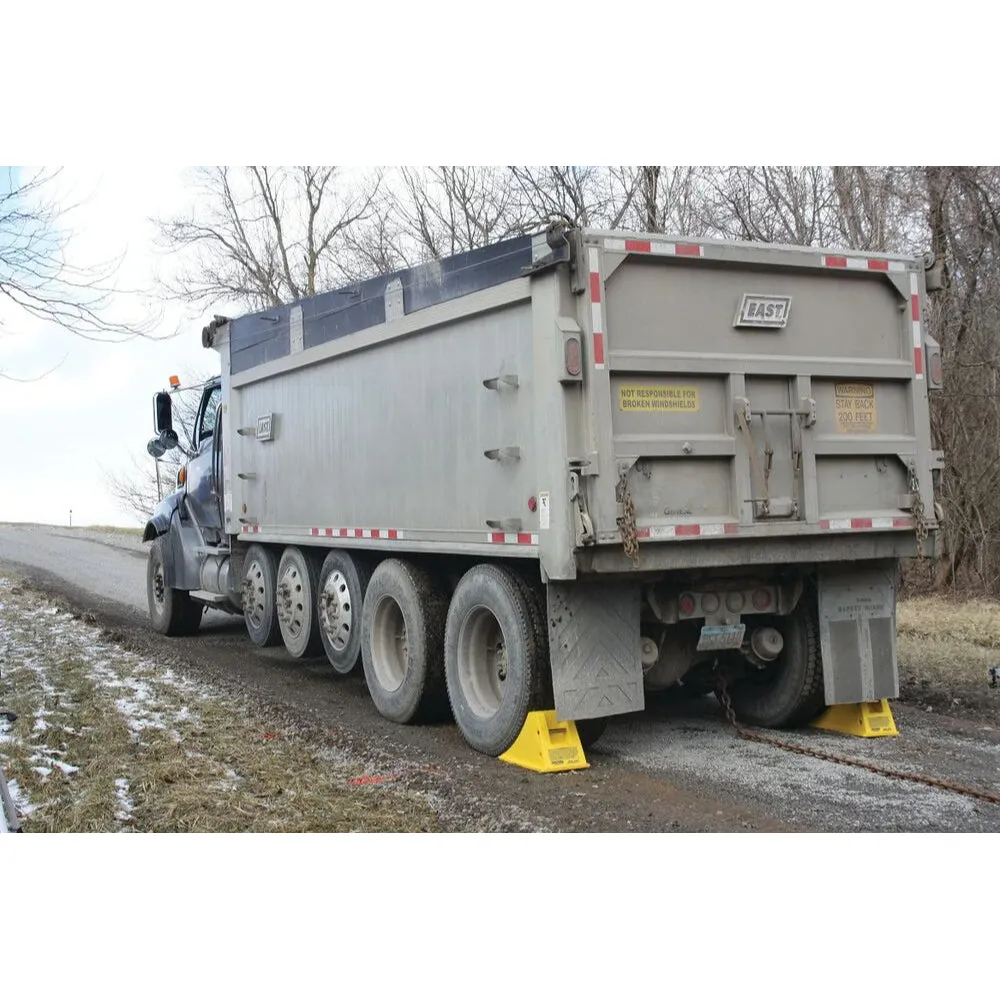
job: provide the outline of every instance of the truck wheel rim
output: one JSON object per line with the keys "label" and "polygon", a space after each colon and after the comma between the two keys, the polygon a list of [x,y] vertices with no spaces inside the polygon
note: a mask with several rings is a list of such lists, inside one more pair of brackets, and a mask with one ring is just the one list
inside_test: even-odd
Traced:
{"label": "truck wheel rim", "polygon": [[379,601],[374,612],[372,622],[371,655],[372,665],[379,685],[387,692],[396,691],[402,684],[406,675],[408,651],[406,626],[401,607],[392,597],[385,595]]}
{"label": "truck wheel rim", "polygon": [[472,711],[480,718],[491,718],[500,708],[507,682],[509,662],[503,630],[496,616],[487,608],[480,606],[471,610],[462,623],[459,638],[458,676],[463,696]]}
{"label": "truck wheel rim", "polygon": [[164,605],[165,595],[165,586],[162,561],[157,560],[153,566],[153,600],[155,605],[158,610],[162,609]]}
{"label": "truck wheel rim", "polygon": [[259,629],[262,625],[265,608],[266,587],[263,568],[257,560],[253,560],[248,567],[244,579],[244,587],[243,600],[245,613],[255,629]]}
{"label": "truck wheel rim", "polygon": [[331,573],[325,582],[320,602],[322,626],[334,650],[342,653],[350,639],[353,622],[352,602],[346,579],[338,569]]}
{"label": "truck wheel rim", "polygon": [[279,621],[289,637],[295,639],[301,635],[306,625],[307,610],[302,576],[297,566],[293,564],[287,567],[278,584],[277,605]]}

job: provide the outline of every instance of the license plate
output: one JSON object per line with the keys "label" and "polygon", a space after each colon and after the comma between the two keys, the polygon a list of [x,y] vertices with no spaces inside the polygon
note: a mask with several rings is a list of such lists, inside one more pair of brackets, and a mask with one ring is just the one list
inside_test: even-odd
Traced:
{"label": "license plate", "polygon": [[709,651],[731,649],[739,649],[742,645],[745,632],[746,624],[710,626],[702,627],[697,647],[697,651]]}

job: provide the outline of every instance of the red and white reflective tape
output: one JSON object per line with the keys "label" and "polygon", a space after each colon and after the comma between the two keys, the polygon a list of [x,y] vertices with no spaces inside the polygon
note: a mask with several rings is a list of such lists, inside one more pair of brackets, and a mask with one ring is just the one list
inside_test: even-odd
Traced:
{"label": "red and white reflective tape", "polygon": [[592,246],[588,251],[589,271],[589,286],[591,302],[593,341],[593,355],[595,368],[600,370],[605,368],[605,342],[603,326],[600,264],[599,250]]}
{"label": "red and white reflective tape", "polygon": [[903,262],[876,258],[828,255],[822,258],[824,266],[834,268],[843,268],[855,270],[877,271],[898,273],[905,271],[906,266]]}
{"label": "red and white reflective tape", "polygon": [[688,537],[718,537],[739,533],[739,524],[734,521],[724,523],[694,523],[661,525],[637,528],[636,536],[641,539],[658,540]]}
{"label": "red and white reflective tape", "polygon": [[605,240],[605,250],[617,252],[670,256],[703,257],[703,249],[699,244],[670,242],[636,239],[620,239],[610,238]]}
{"label": "red and white reflective tape", "polygon": [[253,533],[255,534],[260,532],[260,525],[245,525],[241,525],[241,533]]}
{"label": "red and white reflective tape", "polygon": [[822,530],[838,531],[881,530],[915,529],[915,521],[913,517],[894,517],[854,518],[827,519],[819,521]]}
{"label": "red and white reflective tape", "polygon": [[519,532],[521,533],[492,532],[487,535],[487,541],[493,544],[520,545],[539,545],[539,534]]}
{"label": "red and white reflective tape", "polygon": [[924,377],[924,357],[921,324],[921,315],[918,278],[916,273],[911,273],[910,278],[910,286],[911,314],[913,334],[914,360],[914,366],[915,378],[921,381]]}
{"label": "red and white reflective tape", "polygon": [[311,528],[311,536],[351,538],[398,540],[401,536],[397,529],[349,528]]}

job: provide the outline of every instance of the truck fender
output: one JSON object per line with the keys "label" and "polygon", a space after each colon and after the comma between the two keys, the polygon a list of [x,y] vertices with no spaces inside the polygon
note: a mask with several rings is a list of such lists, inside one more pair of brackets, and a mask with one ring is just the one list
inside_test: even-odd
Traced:
{"label": "truck fender", "polygon": [[147,521],[144,531],[142,541],[148,542],[169,531],[171,519],[177,508],[184,490],[178,490],[158,503],[154,509],[151,518]]}
{"label": "truck fender", "polygon": [[145,527],[143,541],[148,542],[160,537],[165,538],[162,548],[164,583],[170,587],[175,587],[177,579],[176,564],[177,557],[176,548],[179,543],[176,530],[171,531],[174,518],[179,516],[179,506],[184,490],[179,490],[166,498],[157,505]]}

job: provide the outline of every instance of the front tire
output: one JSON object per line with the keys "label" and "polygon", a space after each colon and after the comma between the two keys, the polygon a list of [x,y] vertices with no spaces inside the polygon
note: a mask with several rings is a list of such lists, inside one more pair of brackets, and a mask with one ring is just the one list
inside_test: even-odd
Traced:
{"label": "front tire", "polygon": [[164,539],[161,535],[152,541],[147,564],[147,597],[151,624],[156,631],[167,636],[188,636],[197,633],[203,614],[204,606],[192,600],[188,592],[166,586],[164,568]]}
{"label": "front tire", "polygon": [[455,720],[467,743],[474,749],[487,755],[498,756],[510,748],[521,731],[538,689],[539,658],[534,614],[520,582],[510,570],[485,564],[473,567],[461,579],[452,598],[445,635],[445,669],[448,694]]}

